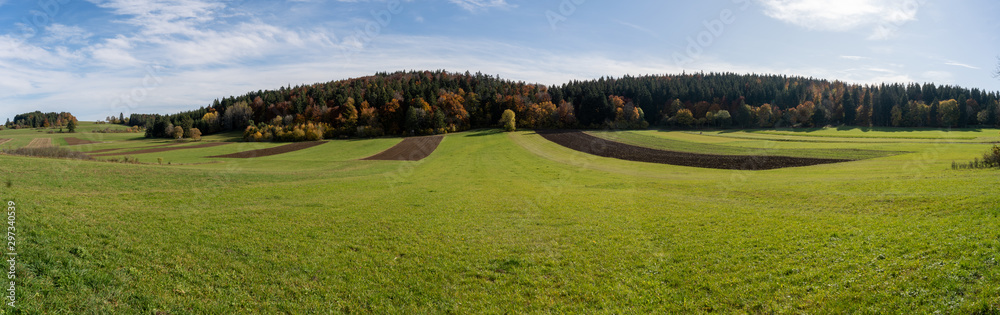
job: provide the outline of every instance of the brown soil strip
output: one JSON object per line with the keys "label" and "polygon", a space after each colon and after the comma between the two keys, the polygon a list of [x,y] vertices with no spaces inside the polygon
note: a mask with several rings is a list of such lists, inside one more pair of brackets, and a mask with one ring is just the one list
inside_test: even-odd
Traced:
{"label": "brown soil strip", "polygon": [[53,146],[51,138],[34,138],[29,144],[24,147],[27,148],[40,148],[51,147]]}
{"label": "brown soil strip", "polygon": [[75,145],[90,144],[100,143],[102,142],[87,140],[81,139],[73,137],[68,137],[64,139],[67,141],[67,145],[71,146]]}
{"label": "brown soil strip", "polygon": [[293,143],[276,147],[264,149],[253,150],[217,156],[209,156],[209,158],[254,158],[275,155],[292,152],[309,148],[326,143],[326,141],[311,141],[309,142],[303,142]]}
{"label": "brown soil strip", "polygon": [[14,139],[7,138],[5,139],[0,139],[0,145],[1,145]]}
{"label": "brown soil strip", "polygon": [[113,153],[100,154],[90,155],[93,157],[111,156],[122,155],[128,155],[143,154],[154,153],[177,150],[188,149],[205,148],[218,146],[230,144],[229,142],[215,142],[211,143],[206,143],[189,146],[179,147],[165,147],[161,146],[158,148],[154,148],[134,151]]}
{"label": "brown soil strip", "polygon": [[438,146],[444,137],[443,136],[429,136],[403,139],[403,141],[392,147],[380,153],[367,158],[361,160],[385,160],[408,161],[418,161],[423,159],[430,155]]}
{"label": "brown soil strip", "polygon": [[660,150],[624,144],[592,136],[579,131],[538,131],[540,135],[546,139],[571,149],[595,155],[632,161],[646,162],[695,167],[721,169],[746,170],[763,170],[843,162],[852,160],[837,159],[803,158],[797,157],[769,156],[714,155]]}

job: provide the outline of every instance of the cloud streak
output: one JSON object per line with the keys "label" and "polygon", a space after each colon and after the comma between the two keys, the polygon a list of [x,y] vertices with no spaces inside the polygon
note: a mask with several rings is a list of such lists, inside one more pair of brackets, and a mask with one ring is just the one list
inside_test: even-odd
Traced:
{"label": "cloud streak", "polygon": [[943,64],[947,65],[952,66],[962,67],[975,70],[981,70],[981,68],[962,63],[957,62],[953,61],[948,61]]}
{"label": "cloud streak", "polygon": [[474,13],[488,10],[493,8],[506,9],[510,9],[515,8],[518,6],[507,3],[506,0],[448,0],[451,2],[466,10]]}
{"label": "cloud streak", "polygon": [[881,40],[891,38],[900,26],[911,21],[915,21],[922,0],[842,0],[834,2],[822,0],[761,0],[765,15],[778,20],[813,30],[844,32],[864,28],[872,30],[869,39]]}

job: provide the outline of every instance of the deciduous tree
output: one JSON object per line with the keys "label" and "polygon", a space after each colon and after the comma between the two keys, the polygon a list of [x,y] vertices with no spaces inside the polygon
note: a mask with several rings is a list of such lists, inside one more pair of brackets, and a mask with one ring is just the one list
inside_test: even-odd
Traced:
{"label": "deciduous tree", "polygon": [[565,101],[561,101],[557,109],[558,123],[558,127],[563,128],[568,128],[575,127],[577,122],[574,112],[574,106],[570,103]]}
{"label": "deciduous tree", "polygon": [[690,110],[686,109],[681,109],[676,113],[675,118],[675,122],[679,125],[685,127],[691,127],[696,122],[694,116]]}
{"label": "deciduous tree", "polygon": [[945,127],[954,127],[958,125],[960,117],[960,111],[958,102],[954,99],[948,99],[950,100],[943,101],[939,103],[939,112],[941,125]]}
{"label": "deciduous tree", "polygon": [[252,119],[253,115],[253,111],[246,102],[240,102],[226,109],[223,115],[223,125],[226,130],[243,130],[249,123]]}
{"label": "deciduous tree", "polygon": [[506,132],[511,132],[516,130],[516,123],[515,114],[512,110],[508,109],[502,113],[500,123]]}

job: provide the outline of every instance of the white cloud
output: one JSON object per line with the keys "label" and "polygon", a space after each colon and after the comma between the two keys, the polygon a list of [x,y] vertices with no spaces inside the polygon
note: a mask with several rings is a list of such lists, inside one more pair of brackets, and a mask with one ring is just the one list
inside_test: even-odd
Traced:
{"label": "white cloud", "polygon": [[144,35],[188,35],[197,31],[198,24],[210,21],[216,17],[216,11],[226,7],[222,2],[210,0],[88,0],[100,7],[112,10],[115,15],[129,16],[123,22],[140,27]]}
{"label": "white cloud", "polygon": [[867,57],[859,56],[847,55],[843,55],[839,58],[850,60],[857,61],[868,59],[870,59]]}
{"label": "white cloud", "polygon": [[506,2],[506,0],[448,0],[451,2],[471,12],[476,12],[486,10],[493,8],[507,9],[512,8],[516,8],[516,5],[513,5]]}
{"label": "white cloud", "polygon": [[962,63],[957,62],[953,61],[948,61],[944,63],[946,65],[962,67],[975,70],[981,70],[981,68]]}
{"label": "white cloud", "polygon": [[102,43],[93,46],[87,49],[91,55],[92,61],[102,66],[113,67],[133,67],[141,65],[143,63],[133,56],[131,52],[134,47],[133,41],[124,36],[120,35],[116,37],[107,39]]}
{"label": "white cloud", "polygon": [[93,34],[78,26],[71,26],[55,23],[46,27],[46,31],[47,35],[42,39],[43,42],[57,44],[63,44],[84,45],[88,44],[88,40]]}
{"label": "white cloud", "polygon": [[815,0],[759,0],[764,8],[764,13],[773,18],[810,29],[832,31],[848,31],[863,28],[871,28],[872,32],[868,39],[879,40],[890,38],[904,24],[915,20],[921,3],[927,0],[843,0],[837,1]]}
{"label": "white cloud", "polygon": [[0,35],[0,60],[8,60],[12,61],[16,60],[34,66],[42,66],[47,67],[64,65],[65,61],[55,54],[45,48],[28,42],[22,39],[7,35]]}
{"label": "white cloud", "polygon": [[151,59],[174,66],[203,66],[227,64],[238,64],[249,59],[262,59],[277,55],[287,55],[291,53],[308,54],[335,46],[334,40],[325,35],[334,33],[326,29],[292,30],[267,24],[252,17],[246,17],[250,21],[234,24],[220,21],[228,16],[225,4],[217,0],[89,0],[104,8],[109,9],[123,18],[119,22],[136,25],[136,33],[121,35],[103,44],[91,48],[94,59],[107,65],[129,65],[133,66],[149,63],[140,60]]}

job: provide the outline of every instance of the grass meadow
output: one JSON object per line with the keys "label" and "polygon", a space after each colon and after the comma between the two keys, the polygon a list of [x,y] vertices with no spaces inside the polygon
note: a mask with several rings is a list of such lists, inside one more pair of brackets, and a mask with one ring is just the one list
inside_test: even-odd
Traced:
{"label": "grass meadow", "polygon": [[[799,130],[590,132],[596,136],[648,147],[718,154],[779,154],[792,156],[852,158],[852,162],[762,171],[717,170],[624,161],[588,155],[559,146],[530,131],[503,133],[485,130],[449,134],[428,158],[418,161],[359,161],[394,145],[402,139],[338,140],[300,151],[248,160],[206,157],[281,145],[276,143],[244,143],[134,155],[141,164],[70,160],[0,155],[0,200],[17,204],[17,307],[2,310],[17,313],[129,313],[154,314],[237,313],[844,313],[1000,313],[1000,192],[1000,170],[952,170],[949,165],[978,157],[1000,139],[1000,130],[827,129]],[[108,125],[82,124],[76,135],[30,130],[0,130],[1,148],[20,148],[35,138],[52,137],[53,143],[76,151],[126,152],[173,141],[143,139],[141,134],[94,134]],[[66,136],[101,142],[66,147]],[[202,142],[228,141],[233,135],[206,136]]]}

